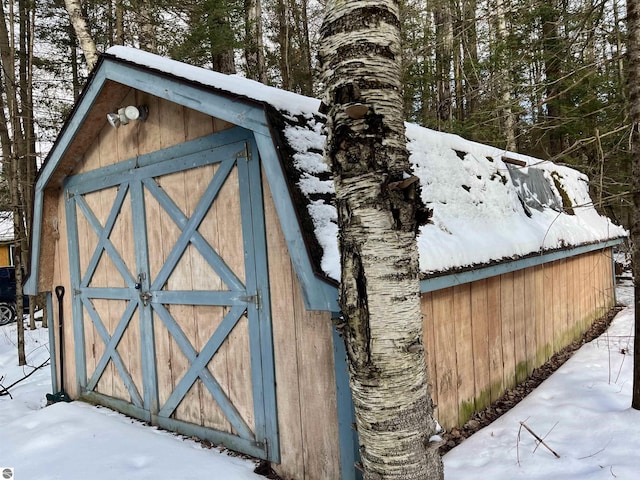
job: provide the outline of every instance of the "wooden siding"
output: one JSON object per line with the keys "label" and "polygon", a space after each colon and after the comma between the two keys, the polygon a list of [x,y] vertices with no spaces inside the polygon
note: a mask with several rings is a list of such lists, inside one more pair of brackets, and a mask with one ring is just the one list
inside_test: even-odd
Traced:
{"label": "wooden siding", "polygon": [[[298,479],[338,478],[340,470],[331,317],[328,312],[310,312],[306,310],[268,188],[264,192],[265,202],[275,348],[278,413],[281,447],[281,464],[276,467],[283,476]],[[81,162],[75,165],[72,174],[83,173],[227,128],[232,125],[151,96],[130,91],[121,103],[150,105],[150,117],[143,123],[136,123],[116,129],[105,126],[87,149]],[[65,388],[72,397],[78,397],[73,342],[66,217],[63,195],[52,191],[45,206],[48,221],[55,225],[56,236],[52,240],[52,275],[46,277],[46,290],[53,290],[56,285],[64,285],[68,292],[64,299],[65,319]],[[252,425],[252,392],[249,384],[246,318],[242,318],[236,329],[208,366],[248,423]],[[239,233],[231,228],[217,229],[214,217],[236,213],[233,225],[240,229],[238,197],[223,190],[199,230],[226,260],[232,256],[242,263],[243,253]],[[158,370],[158,384],[161,406],[186,369],[186,359],[160,322],[156,321],[156,354],[162,365]],[[232,431],[229,423],[198,380],[174,413],[174,417],[225,431]],[[223,316],[221,307],[174,306],[171,312],[195,348],[199,349]],[[198,253],[191,247],[168,282],[179,282],[194,289],[217,288],[221,281],[213,271],[201,272],[205,262],[198,261]],[[159,220],[149,222],[153,252],[150,258],[152,272],[157,271],[167,254],[162,247],[163,243],[171,244],[177,233],[175,225],[165,218],[153,200],[147,196],[147,214]],[[210,177],[216,167],[205,167],[206,171],[194,176],[185,171],[161,179],[163,189],[180,202],[180,208],[188,215],[201,188],[197,177],[205,175]],[[136,313],[117,348],[138,390],[142,391],[142,368],[140,364],[139,330]],[[106,348],[85,312],[85,351],[87,376],[91,375]],[[96,388],[99,392],[128,402],[131,398],[111,360]],[[115,247],[129,265],[132,251],[129,247],[133,218],[125,216],[118,220],[111,237]],[[86,200],[101,222],[105,220],[117,190],[113,188],[87,195]],[[84,268],[93,253],[98,238],[80,214],[80,263]],[[94,300],[96,308],[107,321],[104,326],[112,334],[125,307],[112,301]],[[110,283],[123,281],[105,255],[96,270],[95,282],[102,285],[122,286]],[[58,325],[57,302],[54,297],[54,324]],[[214,322],[204,328],[204,317]]]}
{"label": "wooden siding", "polygon": [[331,316],[329,312],[306,311],[302,295],[275,209],[268,186],[263,181],[271,296],[276,371],[278,418],[280,437],[281,463],[273,467],[282,478],[302,480],[340,479],[340,462],[335,378]]}
{"label": "wooden siding", "polygon": [[439,422],[446,428],[463,424],[474,411],[481,410],[511,387],[525,379],[531,372],[564,346],[580,337],[589,327],[594,319],[601,317],[614,303],[611,249],[605,249],[498,276],[437,291],[423,294],[424,335],[430,384]]}

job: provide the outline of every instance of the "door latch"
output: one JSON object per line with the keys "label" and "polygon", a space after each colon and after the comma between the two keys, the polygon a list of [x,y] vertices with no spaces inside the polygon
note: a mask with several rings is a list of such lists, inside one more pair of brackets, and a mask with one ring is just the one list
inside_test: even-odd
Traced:
{"label": "door latch", "polygon": [[138,281],[134,284],[134,288],[139,291],[139,295],[142,301],[144,306],[147,306],[149,301],[152,297],[149,291],[142,291],[143,282],[146,278],[146,274],[142,271],[138,276]]}

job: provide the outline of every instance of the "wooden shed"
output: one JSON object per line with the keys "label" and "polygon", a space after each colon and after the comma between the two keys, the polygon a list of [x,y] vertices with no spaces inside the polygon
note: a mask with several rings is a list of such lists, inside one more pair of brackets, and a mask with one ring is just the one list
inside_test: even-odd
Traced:
{"label": "wooden shed", "polygon": [[[31,269],[26,292],[48,292],[51,325],[59,325],[57,299],[50,293],[63,286],[64,337],[51,336],[53,389],[60,389],[60,352],[64,354],[64,389],[73,398],[105,405],[161,427],[205,439],[269,461],[284,479],[354,479],[357,446],[343,345],[331,319],[338,316],[337,295],[338,258],[330,173],[322,161],[323,119],[317,112],[319,102],[234,76],[226,76],[129,48],[115,47],[102,56],[39,174],[36,188]],[[614,303],[611,249],[626,233],[599,215],[590,203],[585,179],[575,171],[410,125],[406,131],[415,171],[421,178],[424,199],[434,211],[433,222],[420,232],[425,346],[437,416],[445,429],[462,423],[588,327]]]}

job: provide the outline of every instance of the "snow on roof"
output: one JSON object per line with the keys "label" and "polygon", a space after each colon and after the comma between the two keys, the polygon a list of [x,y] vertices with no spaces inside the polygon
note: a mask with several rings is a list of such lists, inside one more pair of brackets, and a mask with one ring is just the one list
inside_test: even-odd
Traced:
{"label": "snow on roof", "polygon": [[320,104],[318,100],[264,85],[258,82],[236,75],[229,75],[186,64],[181,62],[132,48],[121,46],[114,46],[107,49],[106,54],[143,66],[149,67],[159,71],[234,94],[269,104],[279,110],[287,111],[294,115],[317,110]]}
{"label": "snow on roof", "polygon": [[[627,232],[596,211],[590,198],[587,177],[574,169],[466,140],[458,136],[435,131],[412,124],[406,124],[407,144],[414,173],[420,178],[422,199],[433,212],[432,222],[420,228],[418,239],[421,272],[425,275],[488,264],[557,249],[592,243],[625,236]],[[320,268],[328,276],[336,280],[341,278],[337,240],[337,215],[331,199],[334,192],[329,168],[324,161],[322,154],[325,138],[323,133],[324,117],[318,113],[319,101],[258,83],[241,77],[222,74],[126,47],[113,47],[106,51],[109,55],[226,92],[261,102],[274,108],[281,117],[278,134],[287,148],[279,149],[295,190],[306,200],[306,210],[298,213],[303,217],[307,215],[313,225],[313,237],[322,250]]]}

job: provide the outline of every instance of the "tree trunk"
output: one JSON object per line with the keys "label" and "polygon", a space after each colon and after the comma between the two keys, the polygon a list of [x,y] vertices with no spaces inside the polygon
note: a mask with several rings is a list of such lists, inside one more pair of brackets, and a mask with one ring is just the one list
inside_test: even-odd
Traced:
{"label": "tree trunk", "polygon": [[115,45],[124,45],[124,13],[123,0],[115,0]]}
{"label": "tree trunk", "polygon": [[214,54],[212,58],[213,70],[223,73],[232,75],[236,73],[236,69],[234,57],[234,53],[232,49],[228,49],[220,53]]}
{"label": "tree trunk", "polygon": [[496,0],[496,40],[498,53],[497,57],[498,65],[496,83],[499,96],[502,121],[502,127],[506,141],[505,148],[513,152],[517,151],[515,129],[515,117],[512,110],[512,106],[510,74],[508,63],[505,53],[507,51],[506,42],[507,33],[505,4],[504,0]]}
{"label": "tree trunk", "polygon": [[340,305],[346,321],[344,332],[365,479],[442,479],[443,471],[437,443],[430,441],[436,430],[426,372],[420,305],[418,254],[416,244],[417,214],[424,211],[419,199],[418,183],[404,181],[410,171],[403,120],[401,78],[399,1],[331,0],[326,3],[319,57],[326,87],[325,102],[329,107],[326,152],[332,166],[336,191],[342,271],[341,276]]}
{"label": "tree trunk", "polygon": [[148,0],[139,0],[136,16],[138,20],[139,28],[139,40],[140,48],[151,53],[158,53],[158,47],[156,39],[156,14],[154,10],[155,8],[152,1]]}
{"label": "tree trunk", "polygon": [[559,32],[560,13],[557,4],[558,0],[541,0],[542,41],[544,61],[546,104],[546,127],[548,131],[548,154],[552,156],[559,155],[563,150],[563,137],[561,129],[562,107],[562,89],[561,85],[562,75],[562,63],[561,56],[566,54],[562,47]]}
{"label": "tree trunk", "polygon": [[300,46],[300,52],[299,56],[300,60],[298,68],[300,70],[299,93],[310,96],[313,95],[313,81],[311,55],[311,46],[309,30],[308,11],[308,0],[301,0],[298,7],[300,10],[300,17],[298,23],[298,35]]}
{"label": "tree trunk", "polygon": [[276,5],[277,13],[277,21],[278,25],[277,30],[277,42],[279,46],[279,64],[282,83],[282,88],[291,91],[291,66],[289,62],[290,36],[290,26],[287,15],[288,12],[286,2],[285,0],[278,0]]}
{"label": "tree trunk", "polygon": [[438,130],[443,130],[450,124],[452,117],[451,69],[453,42],[452,20],[451,15],[450,6],[448,2],[442,2],[435,5],[433,12],[436,32],[436,70],[438,99]]}
{"label": "tree trunk", "polygon": [[8,133],[2,133],[3,172],[9,186],[10,204],[13,214],[14,236],[14,257],[16,288],[16,309],[18,313],[17,331],[18,365],[26,365],[26,360],[24,338],[24,324],[22,320],[22,302],[22,285],[21,259],[22,223],[22,211],[19,198],[20,173],[19,160],[26,150],[24,146],[24,132],[21,120],[20,103],[16,86],[16,66],[14,60],[16,58],[15,39],[13,32],[14,19],[13,4],[9,4],[9,29],[7,23],[3,8],[0,8],[0,59],[2,63],[3,81],[7,100],[6,105],[9,118],[5,118],[3,103],[1,117],[4,122],[2,130]]}
{"label": "tree trunk", "polygon": [[65,6],[70,18],[81,48],[84,54],[89,70],[93,69],[98,59],[98,54],[96,46],[90,32],[88,25],[81,8],[80,0],[65,0]]}
{"label": "tree trunk", "polygon": [[245,0],[245,58],[248,78],[264,83],[267,81],[264,60],[264,47],[262,23],[262,13],[261,0]]}
{"label": "tree trunk", "polygon": [[[20,107],[23,129],[23,135],[21,139],[22,147],[18,160],[16,179],[18,183],[18,203],[20,210],[21,234],[19,238],[21,256],[19,264],[26,272],[29,268],[29,256],[28,247],[29,229],[31,225],[31,214],[33,210],[33,193],[36,169],[35,152],[35,133],[33,123],[32,83],[33,73],[32,65],[33,55],[33,1],[19,0],[20,45],[19,60]],[[29,325],[31,330],[36,329],[35,316],[29,315]],[[21,282],[16,282],[21,297],[23,296],[22,287],[22,271],[19,271]],[[22,319],[22,303],[17,303],[18,317]]]}
{"label": "tree trunk", "polygon": [[476,112],[480,79],[478,74],[479,70],[478,45],[476,22],[478,21],[477,4],[476,0],[463,0],[463,29],[464,73],[466,81],[464,104],[464,119],[471,119]]}
{"label": "tree trunk", "polygon": [[628,84],[630,108],[632,127],[631,148],[632,152],[632,192],[634,212],[631,228],[632,259],[634,283],[635,328],[634,345],[634,367],[632,397],[632,408],[640,411],[640,0],[627,0],[627,19],[628,41],[627,47],[628,63]]}

